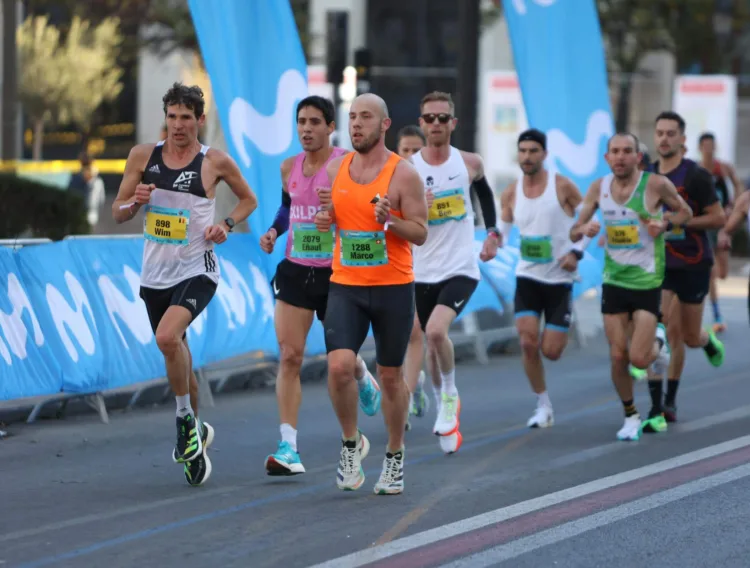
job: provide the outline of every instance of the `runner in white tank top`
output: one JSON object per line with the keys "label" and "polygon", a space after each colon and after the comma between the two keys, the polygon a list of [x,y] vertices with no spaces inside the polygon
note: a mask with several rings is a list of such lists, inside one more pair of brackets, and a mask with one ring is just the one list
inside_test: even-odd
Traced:
{"label": "runner in white tank top", "polygon": [[[518,162],[524,174],[522,178],[509,184],[501,196],[503,242],[507,242],[512,224],[516,225],[520,234],[520,257],[516,268],[515,321],[521,343],[524,366],[531,388],[537,396],[537,408],[527,424],[531,428],[543,428],[554,425],[554,414],[547,390],[541,355],[552,361],[559,359],[567,343],[572,307],[572,288],[573,276],[588,240],[577,247],[570,241],[569,232],[573,224],[575,211],[582,201],[582,196],[573,182],[562,176],[549,172],[543,165],[547,155],[545,133],[531,128],[518,137]],[[539,334],[539,322],[543,315],[546,326],[540,341]],[[591,234],[598,232],[598,226],[591,224]]]}
{"label": "runner in white tank top", "polygon": [[[207,423],[198,420],[198,382],[191,368],[192,358],[185,338],[187,328],[206,307],[215,293],[219,277],[219,270],[212,246],[225,242],[234,225],[245,220],[257,206],[257,200],[234,161],[225,153],[202,145],[197,139],[198,129],[205,122],[203,93],[198,86],[188,87],[176,82],[163,98],[167,130],[167,140],[156,144],[140,144],[131,150],[118,194],[113,204],[113,218],[119,223],[131,220],[143,206],[144,253],[140,294],[145,304],[158,346],[164,356],[169,383],[175,393],[177,406],[177,442],[171,459],[183,465],[184,476],[190,485],[201,485],[209,479],[212,465],[205,451],[213,439],[213,428]],[[216,186],[223,179],[240,201],[224,221],[214,225],[214,205]]]}
{"label": "runner in white tank top", "polygon": [[474,216],[470,188],[475,187],[488,233],[480,257],[484,261],[494,258],[499,244],[499,231],[495,228],[496,218],[494,195],[487,182],[481,157],[477,154],[460,151],[450,145],[451,134],[456,125],[453,101],[449,93],[432,92],[422,99],[420,123],[428,144],[411,158],[425,185],[430,205],[427,242],[420,247],[414,247],[416,311],[428,342],[428,365],[437,394],[439,389],[438,414],[433,431],[440,436],[442,450],[448,453],[456,452],[462,443],[459,429],[460,401],[455,384],[455,364],[453,346],[448,336],[449,327],[466,306],[480,279],[478,260],[474,248]]}
{"label": "runner in white tank top", "polygon": [[[747,229],[750,234],[750,191],[744,191],[736,200],[725,226],[719,231],[717,239],[717,247],[721,250],[731,250],[731,237],[740,227],[744,220],[747,222]],[[749,283],[748,296],[748,316],[750,320],[750,285]]]}

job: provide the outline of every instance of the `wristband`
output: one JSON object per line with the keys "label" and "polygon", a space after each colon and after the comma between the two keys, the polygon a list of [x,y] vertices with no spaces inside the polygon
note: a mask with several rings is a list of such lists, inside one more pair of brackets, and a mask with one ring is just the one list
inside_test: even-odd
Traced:
{"label": "wristband", "polygon": [[488,236],[492,235],[499,241],[500,241],[501,235],[499,230],[495,227],[491,227],[487,229]]}
{"label": "wristband", "polygon": [[665,231],[669,232],[673,230],[674,226],[672,222],[671,221],[667,221],[667,223]]}
{"label": "wristband", "polygon": [[575,249],[571,249],[570,253],[571,253],[575,256],[578,261],[582,260],[584,253],[580,250]]}

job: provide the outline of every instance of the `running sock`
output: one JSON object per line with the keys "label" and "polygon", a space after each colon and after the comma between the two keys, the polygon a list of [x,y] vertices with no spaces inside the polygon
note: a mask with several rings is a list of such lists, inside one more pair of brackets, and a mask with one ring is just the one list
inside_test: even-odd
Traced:
{"label": "running sock", "polygon": [[712,336],[708,333],[708,339],[706,344],[703,348],[708,357],[712,357],[718,353],[718,351],[712,340]]}
{"label": "running sock", "polygon": [[718,301],[712,301],[712,306],[714,319],[716,323],[720,323],[722,319],[721,316],[719,305]]}
{"label": "running sock", "polygon": [[442,392],[449,396],[454,396],[458,394],[455,384],[455,368],[445,375],[441,371],[442,387]]}
{"label": "running sock", "polygon": [[355,373],[355,378],[359,385],[362,386],[367,375],[368,370],[366,365],[363,359],[357,358]]}
{"label": "running sock", "polygon": [[436,408],[438,409],[440,408],[441,400],[441,394],[440,390],[436,389],[433,386],[433,392],[435,399],[436,404]]}
{"label": "running sock", "polygon": [[175,397],[176,401],[177,417],[183,418],[188,415],[193,415],[193,410],[190,403],[190,399],[189,394],[184,395]]}
{"label": "running sock", "polygon": [[551,402],[547,392],[545,391],[537,394],[538,402],[538,406],[545,406],[549,408],[552,408]]}
{"label": "running sock", "polygon": [[283,442],[287,442],[292,448],[297,453],[297,430],[293,428],[290,424],[285,423],[280,425],[280,431],[281,437]]}
{"label": "running sock", "polygon": [[634,415],[639,414],[634,404],[634,400],[631,400],[626,401],[622,401],[625,413],[626,418]]}
{"label": "running sock", "polygon": [[676,396],[680,382],[678,379],[668,379],[667,384],[667,391],[664,404],[667,406],[674,406],[675,404]]}
{"label": "running sock", "polygon": [[658,379],[650,379],[648,382],[649,391],[652,403],[651,413],[658,413],[662,411],[663,382],[661,377]]}

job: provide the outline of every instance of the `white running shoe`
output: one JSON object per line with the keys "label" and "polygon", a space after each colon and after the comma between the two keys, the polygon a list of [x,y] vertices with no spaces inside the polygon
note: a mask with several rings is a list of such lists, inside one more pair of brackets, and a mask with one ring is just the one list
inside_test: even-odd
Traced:
{"label": "white running shoe", "polygon": [[404,488],[404,475],[403,470],[404,454],[404,450],[402,449],[394,454],[386,453],[381,474],[379,479],[374,488],[374,493],[378,495],[393,495],[402,493]]}
{"label": "white running shoe", "polygon": [[642,429],[642,422],[639,413],[625,418],[623,426],[617,433],[618,440],[625,441],[637,441],[640,437]]}
{"label": "white running shoe", "polygon": [[527,427],[532,428],[546,428],[554,425],[554,415],[553,410],[550,406],[543,404],[539,404],[534,413],[527,423]]}
{"label": "white running shoe", "polygon": [[438,412],[438,416],[433,429],[434,434],[441,436],[445,436],[454,433],[459,428],[459,419],[461,407],[459,395],[449,395],[442,393],[440,405]]}
{"label": "white running shoe", "polygon": [[361,432],[357,433],[359,438],[357,442],[342,441],[342,445],[337,473],[337,484],[338,488],[346,491],[353,491],[359,489],[366,479],[360,462],[369,454],[370,444],[368,440]]}

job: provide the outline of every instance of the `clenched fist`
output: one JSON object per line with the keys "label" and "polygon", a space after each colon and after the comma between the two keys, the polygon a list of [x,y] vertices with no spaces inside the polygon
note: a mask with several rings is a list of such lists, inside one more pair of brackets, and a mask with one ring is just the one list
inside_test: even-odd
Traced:
{"label": "clenched fist", "polygon": [[277,234],[276,229],[271,228],[261,237],[260,242],[261,249],[265,252],[269,254],[273,252],[277,238]]}

